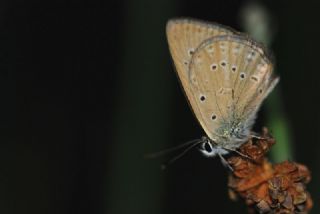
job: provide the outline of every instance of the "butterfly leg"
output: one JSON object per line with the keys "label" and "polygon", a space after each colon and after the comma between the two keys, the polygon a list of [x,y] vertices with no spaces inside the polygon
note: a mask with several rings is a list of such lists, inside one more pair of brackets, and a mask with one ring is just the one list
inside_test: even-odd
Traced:
{"label": "butterfly leg", "polygon": [[237,150],[231,149],[226,149],[232,152],[234,152],[241,156],[241,157],[251,160],[253,159],[249,156],[245,154],[244,154],[241,152]]}
{"label": "butterfly leg", "polygon": [[239,155],[244,158],[246,158],[250,160],[251,160],[253,159],[249,156],[245,154],[244,154],[241,152],[235,149],[226,149],[226,150],[237,153]]}
{"label": "butterfly leg", "polygon": [[263,137],[258,134],[259,133],[251,132],[250,135],[251,138],[254,138],[260,140],[265,140],[270,138],[267,137]]}
{"label": "butterfly leg", "polygon": [[218,155],[220,158],[223,165],[228,168],[233,172],[234,171],[232,167],[231,166],[223,156],[219,153],[218,154]]}

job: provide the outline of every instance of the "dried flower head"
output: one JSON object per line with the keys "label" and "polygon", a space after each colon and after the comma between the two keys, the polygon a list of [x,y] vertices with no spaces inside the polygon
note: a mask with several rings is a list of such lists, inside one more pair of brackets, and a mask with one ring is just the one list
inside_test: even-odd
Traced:
{"label": "dried flower head", "polygon": [[268,134],[268,130],[264,127],[262,137],[258,139],[251,139],[240,148],[240,152],[246,155],[251,159],[240,156],[233,156],[228,159],[229,164],[233,167],[234,171],[229,177],[229,194],[231,199],[235,200],[239,197],[243,199],[248,206],[250,213],[272,213],[276,214],[297,213],[301,214],[308,213],[312,206],[312,200],[309,193],[306,190],[306,184],[311,180],[310,172],[306,166],[293,162],[285,161],[285,162],[273,165],[269,162],[265,156],[271,146],[275,144],[274,139]]}

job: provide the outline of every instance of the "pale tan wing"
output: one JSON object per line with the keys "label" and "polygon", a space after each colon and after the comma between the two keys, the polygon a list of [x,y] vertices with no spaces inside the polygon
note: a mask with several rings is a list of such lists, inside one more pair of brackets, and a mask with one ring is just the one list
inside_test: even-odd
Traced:
{"label": "pale tan wing", "polygon": [[222,124],[229,124],[233,121],[230,114],[234,101],[234,94],[233,83],[235,79],[235,73],[231,69],[237,68],[238,58],[230,55],[233,45],[228,35],[223,35],[210,38],[204,41],[196,50],[191,60],[188,75],[190,90],[193,97],[194,103],[192,106],[197,117],[209,138],[215,141],[218,137],[223,135],[223,133],[219,133],[218,128],[226,126]]}
{"label": "pale tan wing", "polygon": [[[237,35],[227,35],[223,36],[218,36],[205,40],[196,50],[192,58],[189,71],[190,91],[193,97],[194,102],[192,106],[199,120],[208,136],[213,140],[225,133],[219,132],[219,128],[227,126],[232,128],[232,123],[241,121],[248,124],[248,128],[252,125],[253,119],[248,123],[247,121],[254,116],[262,101],[272,89],[276,82],[271,78],[272,70],[272,65],[265,55],[263,50],[245,36]],[[247,53],[253,53],[254,57],[248,57]],[[262,64],[265,60],[266,64]]]}
{"label": "pale tan wing", "polygon": [[[190,84],[188,73],[190,61],[192,56],[194,52],[203,41],[209,38],[220,35],[226,35],[233,34],[234,31],[226,27],[216,24],[208,23],[191,19],[173,19],[168,22],[166,30],[169,47],[176,69],[179,78],[189,102],[193,109],[197,102],[193,100],[193,96],[189,88]],[[198,120],[199,118],[199,112],[195,111],[194,112]]]}
{"label": "pale tan wing", "polygon": [[253,123],[257,112],[263,101],[272,90],[278,82],[280,78],[273,76],[273,69],[274,67],[269,55],[264,48],[263,45],[252,40],[245,36],[238,35],[236,36],[231,36],[227,39],[231,41],[231,46],[230,57],[237,68],[234,72],[234,76],[232,81],[234,92],[234,98],[232,107],[234,119],[247,123],[248,129]]}

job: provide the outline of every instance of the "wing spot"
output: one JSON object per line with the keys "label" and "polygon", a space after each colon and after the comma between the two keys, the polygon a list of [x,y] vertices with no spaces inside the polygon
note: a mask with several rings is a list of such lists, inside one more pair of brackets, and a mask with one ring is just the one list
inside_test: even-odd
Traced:
{"label": "wing spot", "polygon": [[251,76],[251,80],[254,80],[252,81],[258,82],[260,80],[255,76]]}
{"label": "wing spot", "polygon": [[259,89],[259,93],[262,94],[263,90],[261,89]]}
{"label": "wing spot", "polygon": [[188,61],[184,61],[184,65],[188,65]]}
{"label": "wing spot", "polygon": [[206,100],[206,97],[203,95],[200,96],[200,101],[203,102]]}
{"label": "wing spot", "polygon": [[194,49],[192,48],[191,47],[188,51],[189,56],[192,56],[194,53]]}
{"label": "wing spot", "polygon": [[237,68],[236,66],[232,66],[232,68],[231,68],[233,72],[236,72]]}
{"label": "wing spot", "polygon": [[212,120],[216,120],[217,117],[214,113],[211,118]]}
{"label": "wing spot", "polygon": [[225,67],[227,63],[225,61],[221,61],[220,64],[222,67]]}
{"label": "wing spot", "polygon": [[212,71],[215,71],[217,69],[217,65],[215,63],[210,66]]}
{"label": "wing spot", "polygon": [[240,75],[240,78],[243,79],[245,78],[245,73],[242,72]]}

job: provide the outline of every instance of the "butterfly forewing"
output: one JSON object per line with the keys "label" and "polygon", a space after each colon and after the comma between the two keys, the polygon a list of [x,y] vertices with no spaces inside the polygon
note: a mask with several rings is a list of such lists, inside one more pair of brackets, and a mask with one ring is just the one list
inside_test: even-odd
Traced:
{"label": "butterfly forewing", "polygon": [[[224,35],[230,35],[234,33],[233,31],[219,25],[215,24],[207,23],[200,21],[188,19],[175,19],[168,22],[166,31],[170,50],[180,81],[184,89],[186,95],[192,108],[197,105],[196,101],[194,100],[189,88],[190,83],[188,73],[191,58],[195,51],[201,43],[207,39],[215,36]],[[200,112],[194,111],[197,118],[201,118]],[[203,121],[199,121],[200,123]],[[202,126],[205,124],[201,124]]]}

